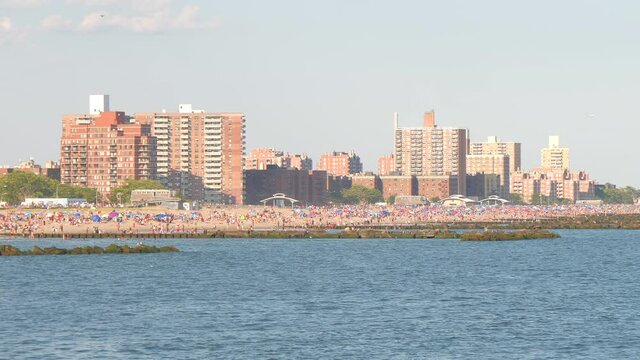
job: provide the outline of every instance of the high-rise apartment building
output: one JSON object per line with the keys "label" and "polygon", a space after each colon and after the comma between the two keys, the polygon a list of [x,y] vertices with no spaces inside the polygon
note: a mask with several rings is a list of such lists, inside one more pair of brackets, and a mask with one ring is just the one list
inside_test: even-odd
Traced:
{"label": "high-rise apartment building", "polygon": [[335,175],[344,176],[361,173],[363,169],[363,166],[359,156],[353,152],[333,152],[329,154],[325,154],[321,155],[318,170],[324,170],[330,175]]}
{"label": "high-rise apartment building", "polygon": [[245,143],[245,117],[243,113],[209,112],[202,110],[194,110],[190,104],[180,104],[178,112],[140,113],[135,115],[135,123],[151,125],[153,135],[157,138],[157,168],[158,180],[185,198],[228,204],[243,204],[245,192],[244,167]]}
{"label": "high-rise apartment building", "polygon": [[472,142],[470,145],[470,155],[508,155],[509,159],[509,172],[513,173],[521,170],[521,143],[513,142],[504,142],[495,136],[489,136],[486,142]]}
{"label": "high-rise apartment building", "polygon": [[122,112],[98,111],[94,114],[68,115],[63,116],[63,126],[61,142],[60,165],[60,178],[62,183],[97,189],[103,195],[109,194],[113,188],[122,185],[129,179],[153,179],[156,174],[155,166],[156,142],[149,125],[134,123]]}
{"label": "high-rise apartment building", "polygon": [[569,148],[560,147],[560,141],[559,136],[549,136],[549,147],[541,149],[541,162],[542,168],[557,170],[564,170],[569,169]]}
{"label": "high-rise apartment building", "polygon": [[256,148],[249,152],[245,162],[245,170],[265,170],[270,165],[276,165],[281,168],[287,169],[312,170],[312,159],[304,154],[292,154],[271,148]]}
{"label": "high-rise apartment building", "polygon": [[394,151],[395,163],[395,173],[406,176],[454,176],[454,192],[463,195],[466,191],[466,162],[468,130],[461,128],[441,128],[436,126],[434,111],[424,113],[423,127],[399,127],[397,112],[394,116],[394,135],[395,147]]}
{"label": "high-rise apartment building", "polygon": [[[466,171],[467,175],[473,176],[481,174],[488,175],[493,175],[497,176],[499,185],[498,193],[488,194],[491,195],[495,195],[508,196],[510,191],[510,173],[509,169],[510,163],[510,156],[505,154],[492,154],[488,155],[467,155],[466,166]],[[479,177],[484,180],[488,178],[483,178]]]}

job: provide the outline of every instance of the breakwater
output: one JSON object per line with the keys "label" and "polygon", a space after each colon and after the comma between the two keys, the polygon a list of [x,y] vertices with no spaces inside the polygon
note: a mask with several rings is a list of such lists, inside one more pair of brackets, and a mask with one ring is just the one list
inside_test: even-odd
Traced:
{"label": "breakwater", "polygon": [[4,245],[0,246],[0,256],[42,255],[72,255],[95,254],[131,254],[171,252],[176,252],[180,251],[176,247],[170,246],[157,247],[152,245],[140,244],[134,246],[111,244],[103,248],[96,246],[75,247],[71,249],[52,247],[41,248],[36,246],[29,250],[22,250],[10,245]]}

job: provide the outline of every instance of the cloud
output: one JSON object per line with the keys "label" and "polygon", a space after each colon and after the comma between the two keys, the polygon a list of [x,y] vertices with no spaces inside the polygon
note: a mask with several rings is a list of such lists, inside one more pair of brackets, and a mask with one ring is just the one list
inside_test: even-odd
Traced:
{"label": "cloud", "polygon": [[[200,7],[193,5],[186,5],[177,11],[173,8],[170,0],[65,0],[68,5],[84,5],[90,7],[104,6],[106,10],[95,10],[88,13],[80,21],[75,22],[57,15],[48,16],[40,21],[40,28],[44,30],[71,30],[81,32],[89,32],[115,30],[137,33],[157,33],[178,30],[187,30],[210,29],[220,26],[221,22],[219,18],[202,19]],[[109,11],[110,7],[118,11]]]}
{"label": "cloud", "polygon": [[10,18],[6,17],[0,17],[0,45],[6,43],[20,40],[24,37],[24,33],[20,31],[14,25]]}
{"label": "cloud", "polygon": [[47,0],[0,0],[0,8],[30,8],[39,7],[47,3]]}
{"label": "cloud", "polygon": [[47,30],[69,30],[73,28],[73,22],[70,20],[63,17],[59,15],[53,15],[43,18],[40,22],[40,28]]}

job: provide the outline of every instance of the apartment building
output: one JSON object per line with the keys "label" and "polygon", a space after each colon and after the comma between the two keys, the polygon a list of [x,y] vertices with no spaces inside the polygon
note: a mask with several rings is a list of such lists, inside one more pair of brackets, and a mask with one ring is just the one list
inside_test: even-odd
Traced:
{"label": "apartment building", "polygon": [[469,154],[474,156],[487,155],[504,155],[509,157],[509,164],[508,169],[509,173],[513,173],[517,171],[521,170],[521,143],[513,142],[505,142],[494,136],[489,136],[486,142],[471,142],[470,145]]}
{"label": "apartment building", "polygon": [[264,147],[253,149],[247,156],[245,163],[245,170],[265,170],[270,165],[276,165],[279,167],[287,169],[312,170],[312,159],[305,154],[293,154],[271,148]]}
{"label": "apartment building", "polygon": [[157,139],[157,179],[184,198],[224,204],[243,204],[245,193],[244,166],[245,146],[245,117],[243,113],[235,112],[209,112],[193,109],[192,104],[180,104],[177,112],[140,113],[134,115],[136,124],[150,125],[153,134]]}
{"label": "apartment building", "polygon": [[269,165],[266,169],[260,170],[254,169],[246,171],[246,182],[247,186],[246,197],[246,204],[259,205],[261,201],[275,194],[280,193],[292,198],[298,200],[298,205],[324,205],[327,199],[327,171],[311,170],[287,169],[274,165]]}
{"label": "apartment building", "polygon": [[395,158],[393,154],[387,156],[383,156],[378,159],[378,175],[382,176],[389,175],[393,174],[395,171]]}
{"label": "apartment building", "polygon": [[360,173],[363,171],[363,165],[359,156],[352,151],[350,152],[334,152],[321,155],[318,169],[325,171],[330,175],[334,175],[345,176]]}
{"label": "apartment building", "polygon": [[461,128],[442,128],[436,126],[435,113],[431,111],[424,114],[423,127],[399,127],[397,112],[394,116],[394,145],[395,173],[407,176],[453,176],[457,178],[457,185],[452,192],[463,195],[466,191],[466,163],[468,130]]}
{"label": "apartment building", "polygon": [[541,150],[541,167],[550,169],[559,170],[564,170],[569,169],[569,148],[560,147],[560,140],[559,136],[549,136],[549,143],[548,147]]}
{"label": "apartment building", "polygon": [[[153,179],[156,175],[156,140],[152,133],[149,125],[135,123],[123,112],[115,112],[109,111],[108,101],[100,104],[97,97],[92,97],[90,114],[72,115],[64,115],[60,153],[60,179],[63,184],[69,184],[97,189],[103,195],[108,195],[114,187],[123,185],[127,179]],[[104,101],[106,96],[101,96]]]}
{"label": "apartment building", "polygon": [[[503,154],[490,154],[486,155],[468,155],[466,161],[466,172],[468,176],[467,179],[471,176],[482,174],[487,175],[495,175],[497,178],[499,186],[496,193],[488,194],[493,195],[508,196],[510,189],[510,159],[509,155]],[[475,179],[484,179],[486,178],[478,177]],[[479,188],[475,184],[474,188]]]}

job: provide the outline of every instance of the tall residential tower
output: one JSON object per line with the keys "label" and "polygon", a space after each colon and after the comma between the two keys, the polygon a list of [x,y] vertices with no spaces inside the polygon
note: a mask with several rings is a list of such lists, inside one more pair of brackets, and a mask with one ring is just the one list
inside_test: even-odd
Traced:
{"label": "tall residential tower", "polygon": [[158,180],[185,198],[228,204],[243,204],[245,192],[244,167],[245,145],[245,117],[243,113],[209,112],[193,109],[190,104],[180,104],[178,112],[140,113],[135,115],[135,123],[151,125],[153,134],[157,139],[157,168]]}
{"label": "tall residential tower", "polygon": [[60,160],[61,183],[75,185],[97,189],[102,195],[108,195],[113,188],[124,184],[127,179],[153,179],[156,174],[156,142],[149,125],[133,123],[124,112],[110,112],[107,105],[102,107],[94,113],[78,115],[64,115],[63,120]]}
{"label": "tall residential tower", "polygon": [[463,195],[466,191],[466,161],[468,130],[461,128],[446,128],[437,127],[435,120],[435,113],[431,111],[424,114],[423,127],[399,127],[397,113],[394,117],[394,135],[395,146],[394,153],[396,173],[405,176],[452,176],[455,182],[451,187],[454,192]]}
{"label": "tall residential tower", "polygon": [[541,149],[541,162],[542,168],[557,170],[564,170],[569,169],[569,148],[560,147],[560,140],[559,136],[549,136],[549,147]]}

